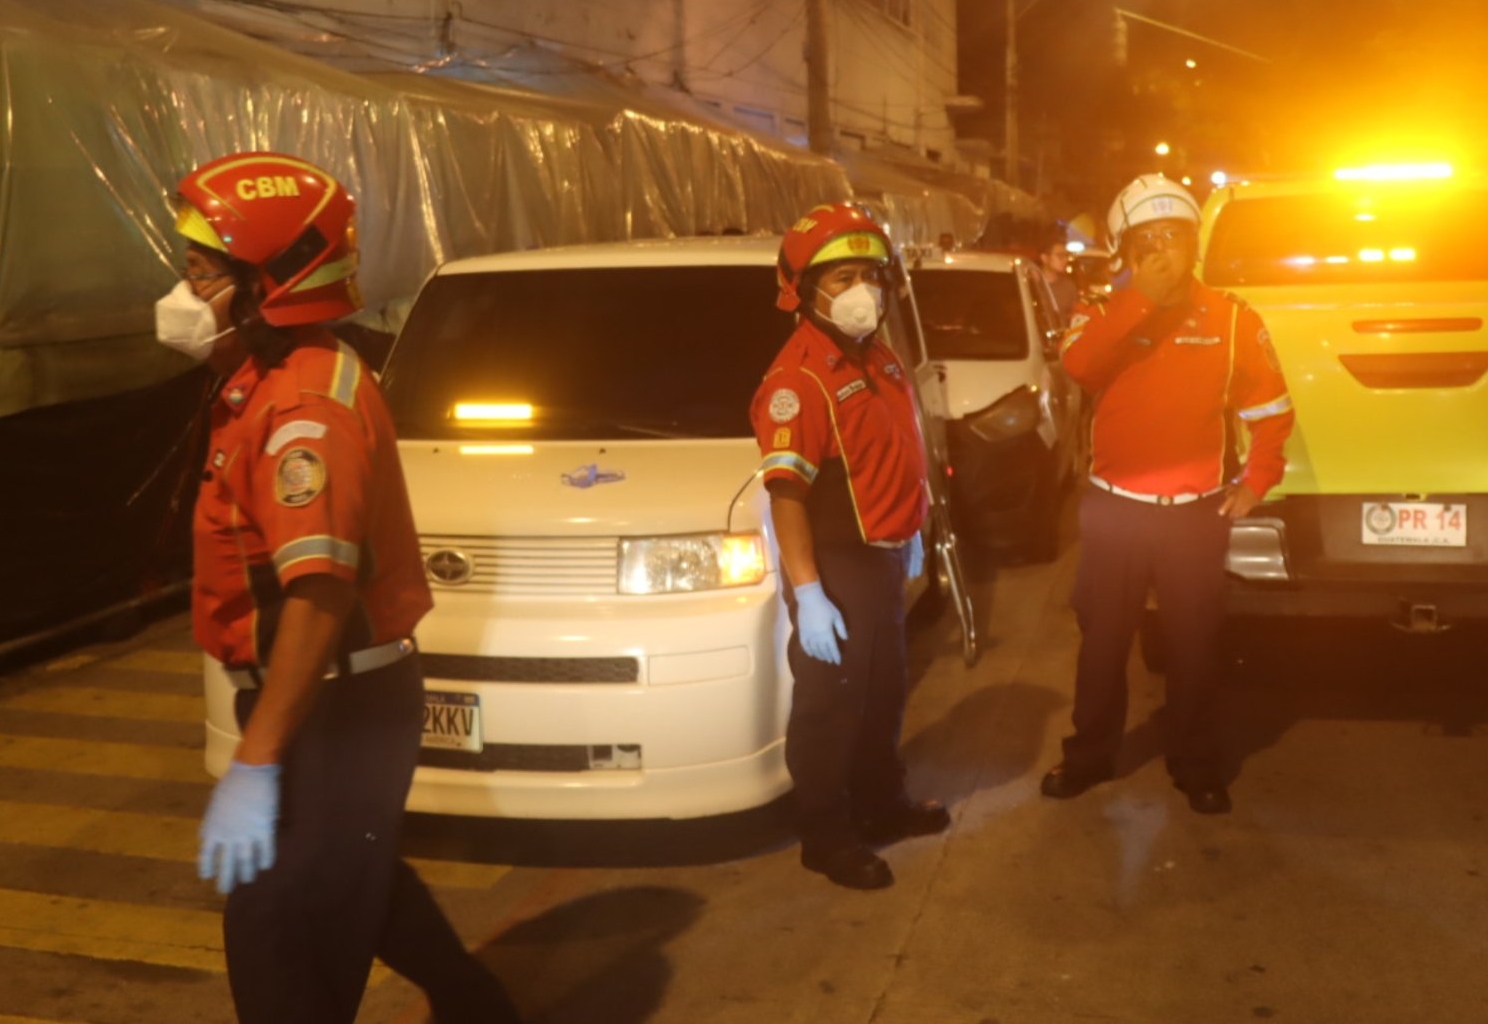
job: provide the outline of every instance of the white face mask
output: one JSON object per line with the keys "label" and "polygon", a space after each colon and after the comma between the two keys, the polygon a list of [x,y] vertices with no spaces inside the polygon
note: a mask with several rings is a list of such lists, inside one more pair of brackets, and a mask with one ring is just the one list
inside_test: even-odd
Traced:
{"label": "white face mask", "polygon": [[216,340],[235,329],[218,330],[216,315],[210,304],[195,294],[187,281],[182,280],[165,296],[156,302],[156,325],[157,339],[161,344],[180,352],[199,362],[205,361],[212,351]]}
{"label": "white face mask", "polygon": [[861,281],[834,297],[830,304],[829,319],[845,336],[858,340],[873,332],[877,327],[883,314],[882,290],[878,287]]}

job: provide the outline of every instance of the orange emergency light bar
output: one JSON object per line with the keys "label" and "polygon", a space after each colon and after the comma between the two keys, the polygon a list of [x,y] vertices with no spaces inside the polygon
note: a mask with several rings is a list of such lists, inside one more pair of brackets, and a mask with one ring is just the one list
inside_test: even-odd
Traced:
{"label": "orange emergency light bar", "polygon": [[532,404],[521,403],[461,402],[455,404],[452,410],[452,416],[455,421],[463,423],[531,423],[533,416]]}
{"label": "orange emergency light bar", "polygon": [[1453,166],[1444,162],[1376,165],[1353,168],[1342,168],[1334,171],[1334,178],[1341,181],[1400,181],[1442,179],[1450,178],[1453,174]]}

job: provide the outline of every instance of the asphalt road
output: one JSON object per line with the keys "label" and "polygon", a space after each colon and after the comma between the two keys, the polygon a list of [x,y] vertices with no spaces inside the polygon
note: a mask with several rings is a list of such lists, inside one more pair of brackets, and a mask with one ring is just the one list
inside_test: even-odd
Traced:
{"label": "asphalt road", "polygon": [[[471,946],[500,973],[533,1021],[693,1024],[1047,1024],[1094,1021],[1197,1024],[1266,1020],[1344,1024],[1482,1021],[1488,1001],[1488,696],[1483,682],[1488,636],[1463,630],[1436,637],[1403,636],[1383,626],[1325,623],[1233,630],[1223,700],[1237,773],[1231,816],[1198,817],[1166,781],[1160,750],[1161,681],[1132,657],[1132,710],[1119,778],[1067,804],[1041,799],[1036,788],[1066,729],[1077,632],[1066,604],[1076,554],[1071,546],[1053,565],[977,566],[974,577],[987,651],[974,669],[963,667],[953,618],[918,623],[911,637],[915,687],[903,740],[915,792],[948,800],[956,818],[950,832],[888,849],[898,884],[877,894],[844,891],[801,869],[782,807],[686,823],[543,823],[411,818],[404,843]],[[200,769],[200,702],[187,621],[176,614],[125,640],[58,651],[0,674],[0,1023],[158,1024],[231,1022],[214,893],[193,875],[195,825],[211,787]],[[400,978],[377,971],[358,1024],[422,1024],[422,1001]]]}

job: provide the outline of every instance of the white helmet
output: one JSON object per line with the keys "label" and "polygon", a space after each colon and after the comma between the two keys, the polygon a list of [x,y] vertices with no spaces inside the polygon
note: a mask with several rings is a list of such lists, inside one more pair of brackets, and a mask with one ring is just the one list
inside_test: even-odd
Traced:
{"label": "white helmet", "polygon": [[1123,235],[1128,228],[1158,219],[1182,219],[1197,225],[1199,221],[1199,206],[1191,194],[1179,184],[1168,179],[1159,173],[1150,173],[1139,176],[1118,194],[1109,211],[1107,224],[1111,247],[1119,253]]}

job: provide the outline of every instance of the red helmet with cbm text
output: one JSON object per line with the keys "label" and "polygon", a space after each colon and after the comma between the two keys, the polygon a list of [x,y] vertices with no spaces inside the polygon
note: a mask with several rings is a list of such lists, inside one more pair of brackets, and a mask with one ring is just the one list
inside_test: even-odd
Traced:
{"label": "red helmet with cbm text", "polygon": [[887,265],[891,257],[892,244],[886,231],[864,208],[852,203],[841,202],[813,207],[785,233],[777,262],[778,308],[788,311],[796,310],[801,304],[800,287],[807,269],[840,260],[866,259]]}
{"label": "red helmet with cbm text", "polygon": [[273,152],[252,152],[219,158],[189,173],[179,182],[176,231],[192,241],[257,268],[265,295],[259,308],[265,321],[279,327],[339,319],[362,307],[355,280],[358,257],[354,219],[355,203],[350,194],[326,171],[298,158]]}

